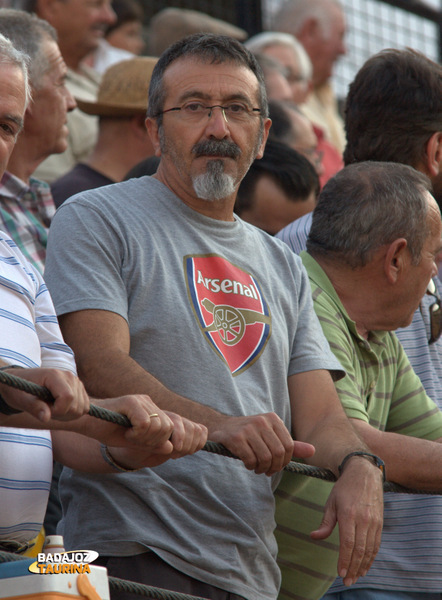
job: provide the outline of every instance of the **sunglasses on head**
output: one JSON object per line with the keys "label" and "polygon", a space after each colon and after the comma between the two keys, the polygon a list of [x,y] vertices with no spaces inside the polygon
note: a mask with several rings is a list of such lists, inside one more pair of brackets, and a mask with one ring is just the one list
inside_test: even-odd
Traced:
{"label": "sunglasses on head", "polygon": [[434,298],[434,303],[429,307],[430,317],[430,333],[429,344],[436,342],[442,334],[442,309],[441,300],[437,292],[437,289],[433,279],[431,279],[426,290],[426,294]]}

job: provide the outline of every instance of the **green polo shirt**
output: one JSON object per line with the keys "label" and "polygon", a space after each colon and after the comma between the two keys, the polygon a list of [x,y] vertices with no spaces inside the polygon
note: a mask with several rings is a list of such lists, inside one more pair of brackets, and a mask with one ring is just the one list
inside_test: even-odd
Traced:
{"label": "green polo shirt", "polygon": [[[326,274],[315,260],[304,251],[301,256],[309,275],[315,310],[333,352],[346,372],[346,376],[335,384],[342,403],[348,416],[365,421],[377,429],[432,440],[442,437],[442,414],[436,405],[426,394],[418,377],[414,372],[400,343],[393,332],[381,331],[371,332],[368,341],[358,334],[355,323],[351,320]],[[286,472],[276,492],[276,535],[279,547],[278,561],[282,572],[282,584],[279,598],[286,600],[318,599],[325,593],[336,577],[339,542],[337,527],[328,539],[320,541],[311,540],[308,534],[319,526],[323,513],[323,508],[333,484],[307,477]]]}

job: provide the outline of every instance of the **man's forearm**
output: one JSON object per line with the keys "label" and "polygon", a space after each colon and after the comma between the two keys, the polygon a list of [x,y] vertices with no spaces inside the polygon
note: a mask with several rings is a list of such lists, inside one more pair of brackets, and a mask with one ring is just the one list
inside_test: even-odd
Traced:
{"label": "man's forearm", "polygon": [[331,419],[325,419],[323,423],[319,422],[312,435],[307,441],[315,446],[316,451],[312,458],[307,461],[311,464],[327,468],[333,471],[336,476],[339,477],[338,467],[346,456],[355,451],[364,451],[369,453],[373,452],[360,436],[353,430],[349,421],[345,416],[341,419],[337,418]]}
{"label": "man's forearm", "polygon": [[86,360],[78,362],[79,375],[90,395],[99,398],[105,398],[131,394],[146,394],[163,410],[174,412],[189,419],[206,425],[209,429],[217,427],[226,417],[209,407],[173,392],[167,388],[157,379],[140,366],[136,361],[123,352],[112,352],[96,361]]}
{"label": "man's forearm", "polygon": [[295,438],[312,444],[316,450],[314,456],[307,461],[313,465],[327,468],[331,470],[338,476],[338,467],[345,456],[351,452],[359,450],[369,451],[368,447],[353,427],[346,415],[340,402],[330,374],[324,370],[316,370],[289,376],[289,389],[291,401],[293,429]]}
{"label": "man's forearm", "polygon": [[384,460],[388,479],[403,486],[418,489],[442,492],[442,440],[431,441],[400,434],[379,431],[356,419],[351,419],[359,434],[370,447],[372,452],[378,455]]}

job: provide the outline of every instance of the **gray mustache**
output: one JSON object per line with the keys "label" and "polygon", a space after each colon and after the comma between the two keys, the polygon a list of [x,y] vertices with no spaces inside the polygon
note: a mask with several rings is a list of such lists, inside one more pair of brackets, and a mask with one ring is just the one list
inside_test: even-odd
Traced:
{"label": "gray mustache", "polygon": [[196,143],[192,150],[192,151],[197,157],[204,156],[219,156],[233,158],[238,158],[241,153],[240,149],[234,142],[226,140],[221,140],[217,141],[211,140],[206,140]]}

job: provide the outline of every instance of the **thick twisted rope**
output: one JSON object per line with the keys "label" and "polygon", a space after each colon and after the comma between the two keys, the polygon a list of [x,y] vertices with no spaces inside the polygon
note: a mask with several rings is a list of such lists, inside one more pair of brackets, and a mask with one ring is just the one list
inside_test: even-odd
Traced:
{"label": "thick twisted rope", "polygon": [[[45,387],[0,370],[0,382],[35,396],[49,403],[53,403],[54,399],[50,391]],[[284,468],[285,471],[317,478],[334,483],[337,479],[333,472],[329,469],[312,466],[294,461],[290,461]],[[130,420],[124,415],[111,411],[108,409],[91,404],[88,415],[122,426],[127,427],[131,426]],[[427,494],[434,495],[439,493],[437,492],[411,489],[388,481],[384,483],[384,492],[390,492],[414,494]],[[201,450],[213,453],[239,460],[237,456],[230,452],[224,445],[208,441]]]}
{"label": "thick twisted rope", "polygon": [[[110,591],[120,591],[133,593],[148,598],[160,600],[207,600],[207,599],[186,594],[155,587],[110,576],[108,576],[108,582]],[[7,552],[0,551],[0,564],[5,563],[24,560],[29,560],[29,557],[19,555]]]}

